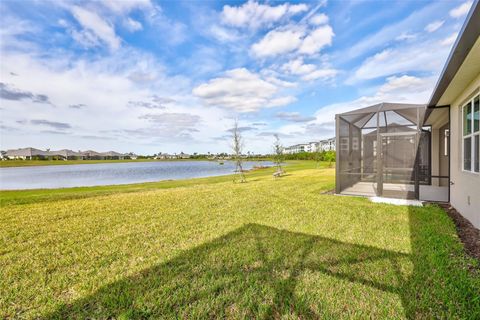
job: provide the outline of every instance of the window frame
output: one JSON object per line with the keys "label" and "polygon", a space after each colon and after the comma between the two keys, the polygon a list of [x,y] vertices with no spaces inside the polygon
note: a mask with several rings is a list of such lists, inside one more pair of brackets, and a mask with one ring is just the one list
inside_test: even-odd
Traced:
{"label": "window frame", "polygon": [[[470,173],[471,174],[480,175],[480,170],[475,172],[475,137],[478,136],[480,140],[480,127],[478,131],[475,131],[475,100],[478,99],[480,104],[480,96],[478,93],[462,105],[460,109],[462,121],[461,132],[462,141],[461,164],[462,172]],[[465,169],[465,140],[470,138],[470,170]],[[471,117],[470,121],[471,129],[470,133],[465,135],[465,125],[466,125],[464,113],[466,107],[471,108]],[[480,152],[478,149],[477,152]]]}

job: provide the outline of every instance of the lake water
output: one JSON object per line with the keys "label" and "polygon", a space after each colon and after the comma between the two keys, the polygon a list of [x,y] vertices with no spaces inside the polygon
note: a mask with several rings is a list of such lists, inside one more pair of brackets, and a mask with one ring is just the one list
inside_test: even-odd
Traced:
{"label": "lake water", "polygon": [[[225,175],[234,173],[235,165],[234,161],[225,161],[223,165],[214,161],[160,161],[156,162],[137,162],[64,165],[22,167],[0,168],[0,189],[4,190],[23,189],[54,188],[125,184],[194,178]],[[272,166],[271,162],[260,162],[248,161],[243,163],[243,168],[247,170],[257,166]]]}

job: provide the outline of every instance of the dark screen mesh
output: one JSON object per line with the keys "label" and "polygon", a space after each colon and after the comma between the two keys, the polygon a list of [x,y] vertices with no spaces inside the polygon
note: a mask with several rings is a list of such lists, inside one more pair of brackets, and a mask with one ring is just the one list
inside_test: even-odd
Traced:
{"label": "dark screen mesh", "polygon": [[421,183],[428,183],[429,171],[429,133],[420,130],[426,106],[420,105],[404,105],[382,104],[339,115],[337,119],[338,132],[337,143],[338,148],[337,179],[337,192],[348,194],[394,196],[395,197],[410,198],[415,190],[413,185],[417,179]]}

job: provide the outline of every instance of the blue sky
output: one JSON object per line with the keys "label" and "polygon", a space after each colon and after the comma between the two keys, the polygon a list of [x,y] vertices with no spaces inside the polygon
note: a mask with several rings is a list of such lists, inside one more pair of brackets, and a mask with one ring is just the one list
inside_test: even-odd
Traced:
{"label": "blue sky", "polygon": [[278,133],[284,145],[318,140],[334,136],[334,114],[384,101],[426,103],[471,5],[471,1],[290,1],[232,1],[152,1],[148,0],[114,1],[10,1],[0,1],[1,27],[0,147],[4,149],[22,147],[112,150],[150,154],[160,152],[228,152],[230,130],[234,119],[238,118],[245,142],[245,151],[270,152],[274,133]]}

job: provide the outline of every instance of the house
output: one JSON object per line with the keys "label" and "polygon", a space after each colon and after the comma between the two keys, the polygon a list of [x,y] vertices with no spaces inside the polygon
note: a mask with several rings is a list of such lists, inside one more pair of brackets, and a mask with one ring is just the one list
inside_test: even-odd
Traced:
{"label": "house", "polygon": [[29,147],[28,148],[12,149],[6,151],[5,156],[8,159],[19,159],[24,160],[41,159],[48,158],[49,153],[47,152],[49,151],[44,151],[37,149]]}
{"label": "house", "polygon": [[66,149],[61,149],[63,150],[53,151],[48,151],[48,155],[52,157],[56,157],[65,160],[82,160],[84,159],[84,155],[80,152],[76,152],[72,150]]}
{"label": "house", "polygon": [[126,156],[123,158],[127,159],[136,160],[138,159],[138,155],[134,154],[136,153],[130,152],[124,155]]}
{"label": "house", "polygon": [[302,152],[306,152],[306,151],[308,148],[308,144],[298,144],[296,145],[295,145],[284,148],[284,153],[287,154],[293,154]]}
{"label": "house", "polygon": [[165,153],[159,153],[158,155],[153,158],[158,159],[163,159],[161,160],[170,159],[175,159],[176,157],[177,156]]}
{"label": "house", "polygon": [[319,142],[309,142],[307,145],[306,149],[304,150],[307,152],[315,152],[319,151]]}
{"label": "house", "polygon": [[439,78],[428,104],[412,104],[382,103],[368,107],[336,115],[336,142],[338,146],[336,166],[336,194],[342,194],[404,198],[442,202],[448,202],[454,207],[476,227],[480,227],[480,113],[480,9],[479,0],[475,0]]}
{"label": "house", "polygon": [[125,157],[125,155],[114,151],[110,151],[106,152],[100,153],[100,157],[101,155],[104,159],[115,160],[123,160]]}
{"label": "house", "polygon": [[178,157],[176,158],[181,159],[189,159],[191,156],[190,155],[183,152],[182,152],[176,156]]}
{"label": "house", "polygon": [[334,136],[333,138],[322,140],[319,143],[319,151],[335,151],[336,149],[336,139]]}
{"label": "house", "polygon": [[449,175],[449,182],[450,204],[478,228],[480,227],[480,170],[479,166],[480,150],[480,50],[480,5],[478,0],[475,0],[471,9],[449,56],[428,104],[427,121],[431,123],[435,122],[439,113],[446,113],[448,118],[448,126],[440,127],[438,132],[439,150],[435,152],[434,171],[442,175],[444,169]]}
{"label": "house", "polygon": [[84,158],[84,159],[91,160],[104,160],[105,158],[105,156],[101,153],[92,150],[82,151],[81,153]]}

